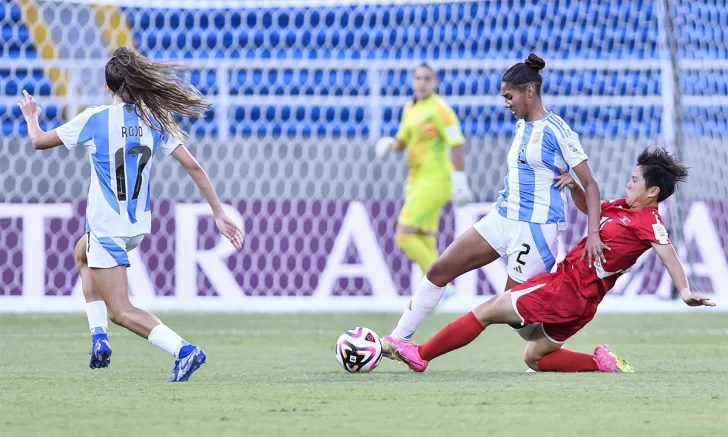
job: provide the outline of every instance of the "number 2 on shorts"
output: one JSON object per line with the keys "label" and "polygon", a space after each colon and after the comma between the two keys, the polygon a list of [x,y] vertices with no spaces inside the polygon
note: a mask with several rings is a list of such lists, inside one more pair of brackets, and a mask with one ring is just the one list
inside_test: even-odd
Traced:
{"label": "number 2 on shorts", "polygon": [[525,261],[521,260],[521,256],[526,255],[528,255],[530,251],[530,245],[524,243],[521,245],[525,248],[519,252],[516,261],[518,263],[525,266]]}

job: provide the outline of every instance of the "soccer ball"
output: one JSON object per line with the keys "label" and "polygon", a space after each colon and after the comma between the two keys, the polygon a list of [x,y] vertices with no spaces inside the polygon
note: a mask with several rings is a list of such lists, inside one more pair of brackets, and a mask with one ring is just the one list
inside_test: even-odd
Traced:
{"label": "soccer ball", "polygon": [[379,336],[373,331],[364,327],[356,327],[342,333],[337,341],[335,355],[340,365],[347,371],[351,373],[366,373],[375,369],[381,361],[382,355],[382,345]]}

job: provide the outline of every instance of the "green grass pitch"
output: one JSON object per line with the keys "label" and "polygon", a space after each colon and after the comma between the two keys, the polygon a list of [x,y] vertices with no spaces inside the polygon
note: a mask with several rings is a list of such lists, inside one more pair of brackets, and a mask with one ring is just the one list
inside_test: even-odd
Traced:
{"label": "green grass pitch", "polygon": [[[525,374],[521,358],[524,342],[507,327],[491,327],[470,346],[433,361],[425,374],[412,374],[403,365],[386,360],[371,374],[348,374],[341,369],[333,356],[334,344],[341,331],[354,326],[367,326],[382,334],[392,328],[398,316],[377,314],[257,315],[243,314],[160,314],[164,321],[188,340],[205,347],[209,361],[186,383],[166,384],[174,360],[145,341],[113,325],[110,330],[114,355],[109,369],[92,371],[87,367],[90,342],[85,315],[1,315],[0,324],[0,436],[83,436],[354,436],[390,435],[405,436],[691,436],[728,435],[728,315],[703,312],[684,314],[600,315],[567,345],[572,349],[591,352],[596,344],[607,343],[634,366],[636,374]],[[427,319],[416,338],[424,340],[457,315],[439,314]]]}

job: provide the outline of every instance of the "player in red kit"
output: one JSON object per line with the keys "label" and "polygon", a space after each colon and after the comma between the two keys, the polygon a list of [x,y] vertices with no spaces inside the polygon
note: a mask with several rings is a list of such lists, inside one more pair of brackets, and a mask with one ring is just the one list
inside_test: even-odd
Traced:
{"label": "player in red kit", "polygon": [[[414,371],[421,372],[426,369],[430,360],[468,344],[491,324],[540,324],[540,328],[533,331],[524,353],[524,360],[531,369],[538,371],[583,372],[591,371],[614,372],[633,372],[629,364],[611,352],[606,344],[598,346],[592,355],[562,348],[563,343],[592,320],[599,304],[621,275],[631,267],[644,252],[654,247],[678,289],[683,300],[688,306],[716,306],[708,298],[692,294],[682,265],[670,241],[657,208],[659,203],[673,194],[679,183],[684,181],[688,174],[687,167],[673,157],[665,149],[647,150],[638,155],[637,165],[626,188],[626,198],[602,203],[599,236],[608,249],[592,266],[582,256],[586,238],[570,251],[554,273],[541,274],[480,305],[471,312],[451,323],[422,345],[408,345],[396,350],[396,355]],[[584,193],[569,175],[562,175],[558,184],[571,188],[575,205],[583,211],[587,210]]]}

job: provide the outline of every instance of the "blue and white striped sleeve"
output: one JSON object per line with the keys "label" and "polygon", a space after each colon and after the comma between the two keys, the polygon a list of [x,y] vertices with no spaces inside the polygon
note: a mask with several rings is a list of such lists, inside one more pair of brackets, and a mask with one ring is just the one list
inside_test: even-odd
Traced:
{"label": "blue and white striped sleeve", "polygon": [[98,112],[98,107],[93,107],[85,110],[66,123],[56,129],[58,136],[66,148],[71,149],[79,145],[84,145],[90,141],[93,137],[92,132],[84,132],[84,128],[87,124],[92,115]]}
{"label": "blue and white striped sleeve", "polygon": [[164,155],[167,156],[171,154],[178,146],[183,145],[183,142],[173,137],[162,136],[159,146]]}
{"label": "blue and white striped sleeve", "polygon": [[571,130],[569,126],[564,121],[557,117],[551,117],[549,121],[549,129],[553,132],[555,139],[557,152],[559,153],[569,167],[572,168],[589,158],[584,151],[580,142],[578,134]]}

